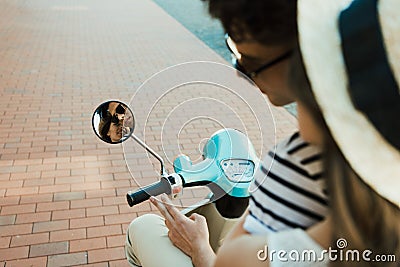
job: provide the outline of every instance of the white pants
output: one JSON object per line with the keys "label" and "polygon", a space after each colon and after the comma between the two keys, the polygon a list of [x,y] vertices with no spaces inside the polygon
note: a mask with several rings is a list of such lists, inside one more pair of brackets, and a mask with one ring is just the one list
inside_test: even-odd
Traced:
{"label": "white pants", "polygon": [[132,221],[128,229],[127,234],[125,250],[128,262],[132,266],[160,267],[167,266],[186,267],[193,266],[191,259],[179,249],[172,244],[168,236],[168,230],[164,222],[164,218],[154,214],[145,214]]}
{"label": "white pants", "polygon": [[[140,266],[149,267],[193,267],[192,262],[190,257],[185,254],[179,249],[173,245],[168,236],[168,230],[165,225],[164,218],[154,214],[145,214],[132,221],[128,228],[127,232],[125,250],[127,259],[130,265],[134,267]],[[226,219],[221,216],[215,208],[215,204],[208,204],[192,211],[202,215],[206,217],[210,234],[210,244],[216,252],[222,243],[223,239],[229,231],[239,219]]]}

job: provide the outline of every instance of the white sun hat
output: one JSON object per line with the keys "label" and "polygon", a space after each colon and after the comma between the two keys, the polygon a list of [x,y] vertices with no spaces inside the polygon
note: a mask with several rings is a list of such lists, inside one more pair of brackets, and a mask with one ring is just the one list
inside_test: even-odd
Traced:
{"label": "white sun hat", "polygon": [[400,207],[400,93],[399,89],[400,79],[400,0],[298,0],[298,22],[300,47],[306,70],[314,94],[333,137],[352,168],[366,183],[382,196],[396,205]]}

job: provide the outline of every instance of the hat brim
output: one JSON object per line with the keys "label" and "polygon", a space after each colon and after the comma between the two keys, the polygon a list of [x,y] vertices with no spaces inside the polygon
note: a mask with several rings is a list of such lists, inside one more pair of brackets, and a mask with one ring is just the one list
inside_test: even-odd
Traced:
{"label": "hat brim", "polygon": [[[340,12],[346,8],[351,2],[350,0],[335,0],[331,1],[309,0],[298,0],[298,22],[300,47],[309,80],[314,94],[333,137],[352,168],[364,181],[381,195],[396,205],[400,207],[400,196],[399,192],[400,178],[400,152],[388,143],[375,128],[364,114],[355,109],[348,92],[348,80],[341,45],[338,20]],[[379,7],[380,21],[388,55],[391,67],[398,83],[400,78],[400,64],[393,59],[400,59],[400,39],[392,35],[399,35],[400,15],[387,15],[388,9],[392,14],[396,9],[400,10],[399,1],[382,0]],[[397,22],[390,21],[391,16],[395,18]]]}

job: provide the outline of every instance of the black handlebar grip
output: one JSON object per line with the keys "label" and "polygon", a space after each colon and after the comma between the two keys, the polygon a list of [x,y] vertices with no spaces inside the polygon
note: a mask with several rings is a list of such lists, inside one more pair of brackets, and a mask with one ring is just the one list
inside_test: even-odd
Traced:
{"label": "black handlebar grip", "polygon": [[149,185],[138,190],[133,192],[134,191],[129,191],[126,196],[127,197],[127,201],[130,207],[131,207],[144,201],[148,199],[152,196],[156,196],[161,194],[164,193],[171,194],[171,186],[169,181],[164,177],[162,177],[160,181]]}

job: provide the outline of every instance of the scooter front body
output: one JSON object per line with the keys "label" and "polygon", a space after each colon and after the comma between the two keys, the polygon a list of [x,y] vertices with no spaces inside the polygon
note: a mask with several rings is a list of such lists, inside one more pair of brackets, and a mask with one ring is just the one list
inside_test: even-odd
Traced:
{"label": "scooter front body", "polygon": [[207,142],[203,150],[203,156],[204,160],[194,165],[188,156],[182,155],[176,158],[174,162],[174,170],[183,177],[186,187],[198,185],[206,185],[210,187],[214,185],[218,186],[224,192],[232,197],[242,198],[249,197],[249,187],[254,177],[255,170],[259,163],[255,150],[248,137],[238,130],[228,128],[220,130],[213,134]]}

